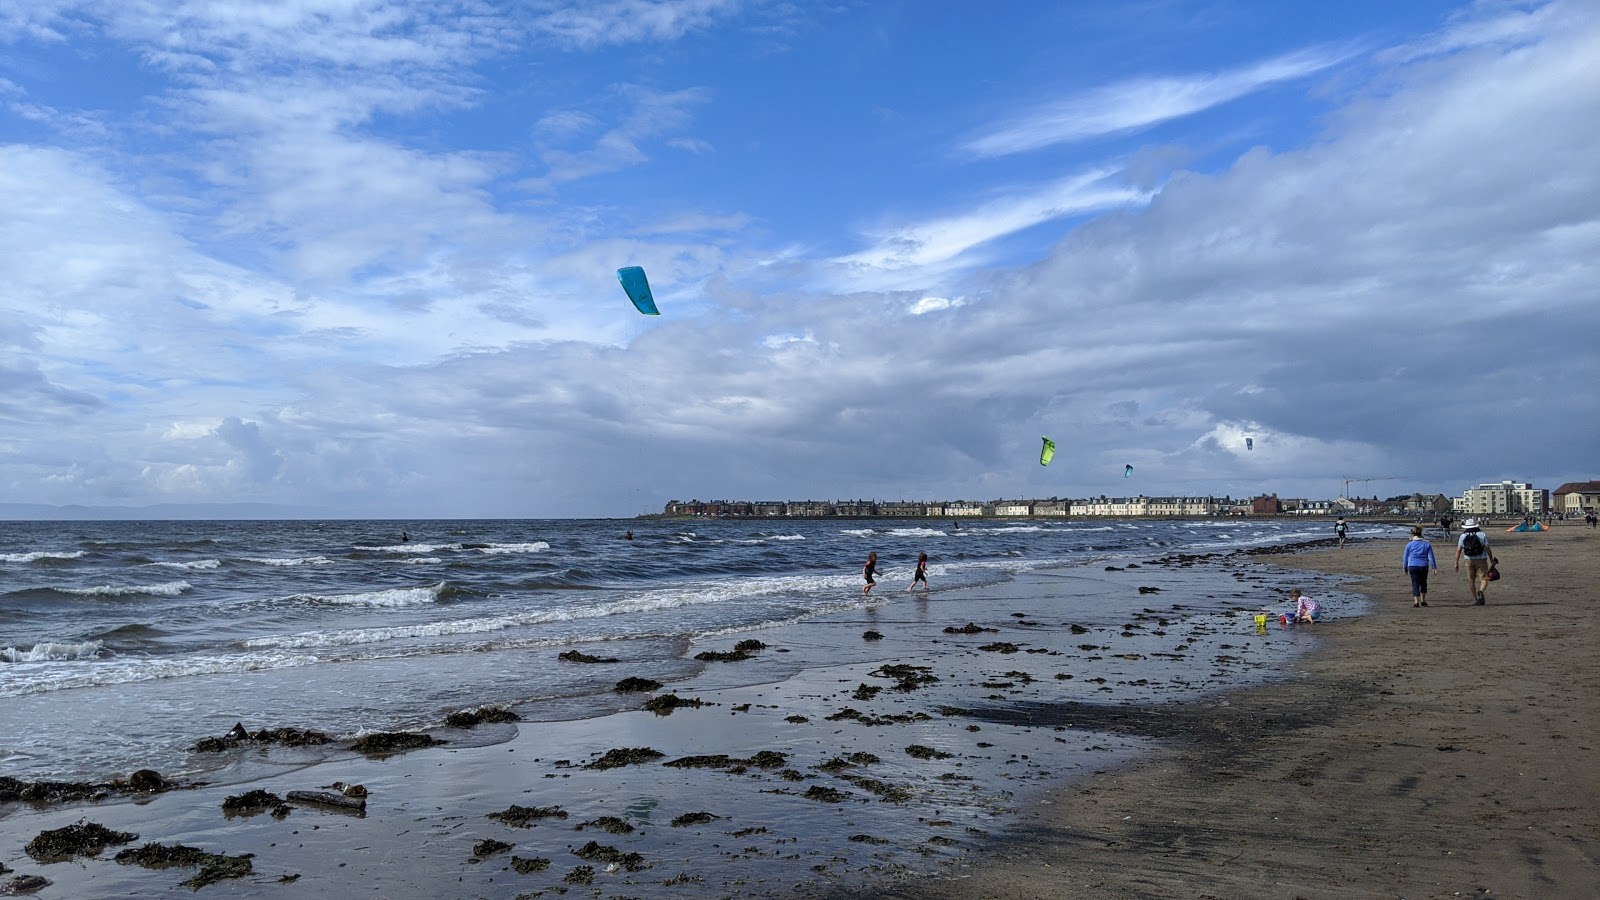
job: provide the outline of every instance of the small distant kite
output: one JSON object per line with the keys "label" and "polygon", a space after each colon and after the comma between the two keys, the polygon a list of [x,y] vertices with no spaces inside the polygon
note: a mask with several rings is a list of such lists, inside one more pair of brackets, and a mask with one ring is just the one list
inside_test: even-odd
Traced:
{"label": "small distant kite", "polygon": [[646,315],[660,315],[656,306],[644,270],[637,266],[621,267],[617,272],[618,280],[632,302],[639,312]]}
{"label": "small distant kite", "polygon": [[1245,440],[1247,451],[1253,451],[1253,438],[1248,436]]}
{"label": "small distant kite", "polygon": [[1052,459],[1056,448],[1055,443],[1047,437],[1044,437],[1039,461],[1041,466],[1047,466]]}
{"label": "small distant kite", "polygon": [[1134,467],[1130,464],[1125,465],[1124,478],[1131,478],[1133,472]]}

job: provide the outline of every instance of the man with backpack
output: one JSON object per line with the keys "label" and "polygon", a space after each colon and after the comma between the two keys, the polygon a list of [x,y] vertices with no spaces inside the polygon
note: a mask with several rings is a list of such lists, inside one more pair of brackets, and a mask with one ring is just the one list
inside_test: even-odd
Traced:
{"label": "man with backpack", "polygon": [[1458,542],[1455,564],[1455,570],[1459,573],[1462,557],[1466,558],[1468,566],[1469,590],[1472,594],[1474,605],[1485,605],[1485,589],[1489,580],[1489,572],[1492,565],[1492,557],[1487,536],[1480,531],[1477,519],[1469,518],[1462,523],[1463,530]]}

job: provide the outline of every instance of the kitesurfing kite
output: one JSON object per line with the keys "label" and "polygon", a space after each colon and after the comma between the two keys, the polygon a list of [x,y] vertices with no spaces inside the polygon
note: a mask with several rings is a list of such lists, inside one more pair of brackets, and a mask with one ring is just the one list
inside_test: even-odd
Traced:
{"label": "kitesurfing kite", "polygon": [[1247,451],[1253,451],[1253,438],[1247,436],[1245,443],[1246,443]]}
{"label": "kitesurfing kite", "polygon": [[1131,478],[1133,471],[1133,467],[1130,463],[1125,466],[1124,478]]}
{"label": "kitesurfing kite", "polygon": [[1053,458],[1056,446],[1054,442],[1047,437],[1044,437],[1040,457],[1040,466],[1047,466]]}
{"label": "kitesurfing kite", "polygon": [[618,280],[632,302],[639,312],[646,315],[659,315],[644,270],[637,266],[621,267],[617,272]]}

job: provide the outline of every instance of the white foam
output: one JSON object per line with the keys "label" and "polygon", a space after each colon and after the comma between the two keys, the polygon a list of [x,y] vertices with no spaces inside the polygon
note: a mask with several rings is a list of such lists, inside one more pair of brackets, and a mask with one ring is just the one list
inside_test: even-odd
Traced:
{"label": "white foam", "polygon": [[789,535],[774,535],[771,539],[779,541],[801,541],[806,539],[804,535],[796,534]]}
{"label": "white foam", "polygon": [[399,588],[339,595],[297,594],[292,599],[347,605],[383,607],[406,607],[436,602],[440,593],[447,587],[443,581],[438,584],[424,588]]}
{"label": "white foam", "polygon": [[405,564],[424,565],[444,564],[444,560],[438,557],[422,556],[417,557],[409,557],[400,561]]}
{"label": "white foam", "polygon": [[70,661],[29,667],[16,672],[8,672],[5,680],[0,682],[0,697],[13,697],[49,691],[141,682],[165,678],[247,672],[312,664],[322,661],[316,656],[299,654],[234,654],[230,655],[164,658],[118,657],[88,661]]}
{"label": "white foam", "polygon": [[29,650],[24,651],[11,647],[0,649],[0,659],[12,663],[26,663],[59,660],[92,659],[98,656],[102,648],[102,641],[74,642],[49,642],[37,643]]}
{"label": "white foam", "polygon": [[1011,525],[1007,526],[994,527],[987,529],[990,533],[1025,533],[1042,532],[1047,530],[1044,526],[1032,525]]}
{"label": "white foam", "polygon": [[534,541],[536,542],[524,543],[492,544],[487,547],[479,548],[473,548],[486,555],[496,555],[537,552],[549,549],[550,545],[543,541]]}
{"label": "white foam", "polygon": [[330,559],[321,555],[312,557],[268,558],[244,557],[245,561],[271,566],[327,565],[334,562]]}
{"label": "white foam", "polygon": [[415,542],[407,542],[402,544],[390,545],[353,545],[352,549],[367,552],[404,553],[410,554],[431,553],[446,550],[459,550],[463,547],[458,543],[436,544],[426,544]]}
{"label": "white foam", "polygon": [[34,551],[19,553],[0,553],[0,562],[28,563],[43,559],[61,559],[66,560],[82,558],[86,551]]}
{"label": "white foam", "polygon": [[162,561],[145,564],[149,566],[169,568],[184,570],[205,570],[219,568],[220,560],[208,559],[183,562]]}
{"label": "white foam", "polygon": [[187,581],[174,581],[151,585],[104,585],[86,588],[59,588],[61,592],[81,596],[112,597],[140,595],[175,597],[192,588]]}

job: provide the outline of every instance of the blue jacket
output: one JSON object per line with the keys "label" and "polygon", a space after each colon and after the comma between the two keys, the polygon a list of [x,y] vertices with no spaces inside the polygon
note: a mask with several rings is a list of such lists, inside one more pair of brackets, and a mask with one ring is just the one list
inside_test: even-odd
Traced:
{"label": "blue jacket", "polygon": [[1437,563],[1432,546],[1428,541],[1418,538],[1412,538],[1405,546],[1403,553],[1403,568],[1424,567],[1437,568]]}

